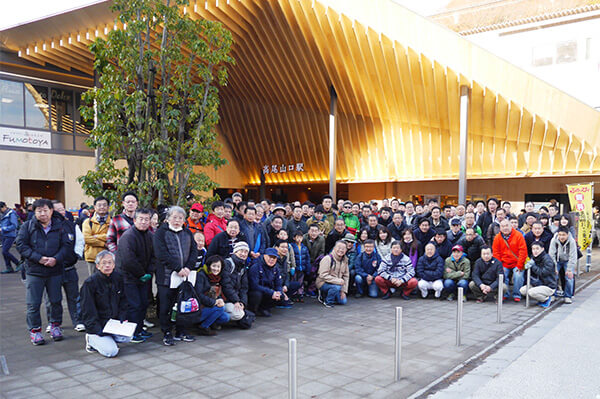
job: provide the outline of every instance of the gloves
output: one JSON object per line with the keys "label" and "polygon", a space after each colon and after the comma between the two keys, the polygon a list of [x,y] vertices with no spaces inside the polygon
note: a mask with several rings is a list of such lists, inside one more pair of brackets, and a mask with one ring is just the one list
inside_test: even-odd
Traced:
{"label": "gloves", "polygon": [[295,272],[295,268],[291,268],[290,271],[290,275],[293,276],[294,276]]}
{"label": "gloves", "polygon": [[143,276],[139,278],[140,281],[144,283],[151,280],[152,279],[152,275],[150,274],[144,274]]}

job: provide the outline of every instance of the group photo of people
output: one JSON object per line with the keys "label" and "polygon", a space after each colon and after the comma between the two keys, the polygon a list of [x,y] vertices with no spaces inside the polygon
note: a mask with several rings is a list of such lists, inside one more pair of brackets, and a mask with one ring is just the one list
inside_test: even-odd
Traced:
{"label": "group photo of people", "polygon": [[[63,340],[63,291],[73,330],[82,333],[82,348],[109,358],[118,355],[120,343],[142,344],[157,335],[165,346],[196,341],[196,336],[214,336],[230,328],[249,329],[258,319],[274,316],[273,309],[292,309],[308,301],[319,301],[326,309],[350,305],[352,300],[426,299],[519,302],[527,296],[543,309],[558,299],[569,305],[573,301],[577,262],[581,255],[571,215],[560,214],[557,202],[539,207],[527,201],[523,210],[512,209],[511,203],[494,198],[462,204],[440,204],[433,198],[424,203],[404,202],[396,198],[358,202],[323,196],[320,203],[304,202],[278,203],[245,199],[239,191],[223,201],[217,200],[205,205],[188,195],[187,209],[177,206],[142,207],[135,192],[126,192],[117,205],[102,196],[95,198],[92,206],[82,204],[75,216],[59,200],[39,199],[25,208],[11,209],[0,201],[2,245],[5,267],[2,273],[21,273],[26,295],[26,321],[32,345]],[[594,208],[594,241],[600,233],[600,211]],[[84,275],[78,275],[77,262],[87,263]],[[498,298],[499,276],[504,276],[502,298]],[[46,310],[47,324],[41,317],[42,302]],[[527,287],[526,274],[529,269],[531,282]],[[463,298],[456,297],[462,286]],[[18,255],[10,251],[14,243]]]}

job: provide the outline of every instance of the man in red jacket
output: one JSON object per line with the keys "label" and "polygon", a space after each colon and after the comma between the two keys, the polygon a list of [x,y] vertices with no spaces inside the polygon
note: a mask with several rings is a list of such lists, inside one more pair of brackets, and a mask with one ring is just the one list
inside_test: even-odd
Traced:
{"label": "man in red jacket", "polygon": [[206,247],[208,247],[216,235],[226,230],[227,226],[227,221],[224,216],[225,210],[223,201],[214,201],[211,206],[212,212],[207,218],[207,222],[204,228],[205,239],[205,243]]}
{"label": "man in red jacket", "polygon": [[[509,274],[512,270],[513,278],[513,297],[515,302],[520,302],[521,294],[519,289],[523,286],[524,278],[524,267],[527,256],[527,248],[524,236],[513,228],[509,220],[505,219],[500,222],[500,233],[496,235],[493,241],[493,254],[496,259],[500,260],[503,266],[505,283],[508,289],[509,279]],[[505,298],[510,296],[507,289],[506,291]]]}

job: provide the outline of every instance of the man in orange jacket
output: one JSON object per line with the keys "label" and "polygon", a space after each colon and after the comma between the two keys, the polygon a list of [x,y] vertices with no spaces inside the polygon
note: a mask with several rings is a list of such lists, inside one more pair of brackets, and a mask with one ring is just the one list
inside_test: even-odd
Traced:
{"label": "man in orange jacket", "polygon": [[513,297],[515,302],[520,302],[521,296],[520,289],[523,285],[524,279],[524,267],[527,256],[527,248],[524,236],[513,228],[509,220],[505,219],[500,222],[500,232],[495,237],[493,241],[493,256],[502,262],[504,270],[504,276],[506,288],[505,299],[510,296],[508,292],[509,276],[511,270],[513,275]]}

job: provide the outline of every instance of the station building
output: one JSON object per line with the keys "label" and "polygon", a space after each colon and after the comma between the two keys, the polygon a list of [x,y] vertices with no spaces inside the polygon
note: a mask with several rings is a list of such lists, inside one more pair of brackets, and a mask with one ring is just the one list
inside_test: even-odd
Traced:
{"label": "station building", "polygon": [[[410,11],[390,0],[227,0],[192,1],[184,11],[193,17],[220,21],[232,32],[235,42],[231,53],[237,63],[229,67],[229,84],[221,89],[219,136],[228,165],[210,174],[222,187],[216,191],[223,196],[238,189],[256,200],[263,196],[276,200],[317,200],[333,186],[338,197],[356,201],[388,197],[423,200],[433,196],[445,203],[456,203],[461,162],[467,178],[467,199],[485,199],[492,196],[511,201],[548,201],[551,197],[567,204],[565,183],[600,181],[600,113],[592,107],[481,48],[452,31]],[[40,196],[63,199],[69,208],[88,200],[76,178],[95,166],[95,154],[84,142],[93,126],[79,117],[81,93],[94,86],[93,58],[87,47],[97,37],[104,37],[111,29],[121,29],[110,9],[110,0],[2,30],[0,34],[0,165],[2,172],[0,199],[10,203],[23,203]],[[461,148],[461,130],[466,141]]]}

